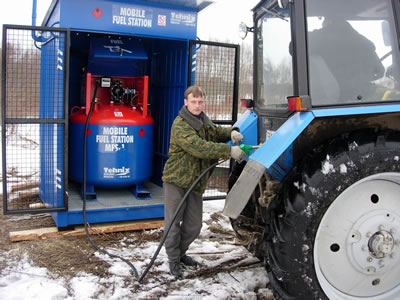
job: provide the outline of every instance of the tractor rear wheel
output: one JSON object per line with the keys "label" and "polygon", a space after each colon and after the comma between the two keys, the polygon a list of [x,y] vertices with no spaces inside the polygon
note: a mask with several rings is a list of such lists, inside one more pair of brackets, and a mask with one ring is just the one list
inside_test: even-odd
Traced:
{"label": "tractor rear wheel", "polygon": [[284,181],[281,189],[269,208],[265,239],[265,255],[270,282],[278,298],[293,299],[400,299],[400,133],[391,131],[377,133],[370,130],[343,135],[312,151],[303,161]]}

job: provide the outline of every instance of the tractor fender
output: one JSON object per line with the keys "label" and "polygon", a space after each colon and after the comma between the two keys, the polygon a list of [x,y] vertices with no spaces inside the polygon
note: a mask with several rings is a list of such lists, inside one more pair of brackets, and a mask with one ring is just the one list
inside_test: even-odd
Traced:
{"label": "tractor fender", "polygon": [[292,144],[302,132],[313,120],[314,116],[312,112],[296,112],[257,150],[251,154],[246,165],[238,179],[226,197],[223,213],[231,218],[236,219],[247,203],[249,199],[260,179],[266,170],[271,171],[270,174],[274,170],[273,165],[285,152],[289,155],[287,150],[290,149]]}
{"label": "tractor fender", "polygon": [[374,105],[368,106],[321,109],[310,111],[296,112],[257,150],[251,154],[246,165],[238,179],[226,197],[225,205],[223,213],[231,218],[236,219],[245,206],[264,172],[268,172],[274,179],[281,180],[293,166],[292,147],[293,143],[298,137],[311,123],[316,118],[326,118],[338,116],[372,115],[396,112],[400,111],[400,105],[396,104]]}

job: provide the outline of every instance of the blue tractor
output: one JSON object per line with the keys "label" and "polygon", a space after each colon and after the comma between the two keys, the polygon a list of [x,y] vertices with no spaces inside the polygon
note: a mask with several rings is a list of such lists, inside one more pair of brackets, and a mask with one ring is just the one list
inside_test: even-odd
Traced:
{"label": "blue tractor", "polygon": [[246,28],[254,33],[254,99],[245,101],[250,108],[238,122],[245,137],[244,144],[262,144],[257,150],[251,152],[247,161],[234,166],[230,179],[231,188],[223,212],[230,217],[234,230],[256,256],[264,260],[272,289],[277,299],[400,299],[400,64],[399,35],[400,1],[394,0],[263,0],[254,9],[254,28]]}

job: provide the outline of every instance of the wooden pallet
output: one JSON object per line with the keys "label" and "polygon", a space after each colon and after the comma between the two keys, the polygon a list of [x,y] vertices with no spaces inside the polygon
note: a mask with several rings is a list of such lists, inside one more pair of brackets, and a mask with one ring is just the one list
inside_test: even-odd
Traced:
{"label": "wooden pallet", "polygon": [[[149,219],[147,220],[142,220],[130,221],[111,223],[91,224],[89,230],[89,234],[99,234],[116,232],[129,231],[151,229],[156,229],[164,226],[164,219]],[[85,235],[85,229],[83,225],[73,228],[75,230],[59,231],[57,227],[51,227],[28,230],[11,232],[9,233],[9,237],[12,242],[33,240],[53,238],[67,236],[76,236]]]}

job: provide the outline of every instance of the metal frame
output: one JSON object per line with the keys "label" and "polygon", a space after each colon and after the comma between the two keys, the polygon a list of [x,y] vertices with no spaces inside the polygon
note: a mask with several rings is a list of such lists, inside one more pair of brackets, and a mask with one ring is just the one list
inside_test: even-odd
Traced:
{"label": "metal frame", "polygon": [[[234,73],[233,96],[233,100],[238,99],[239,95],[239,82],[240,60],[240,46],[233,44],[216,42],[196,40],[189,40],[189,60],[188,65],[191,69],[193,65],[192,56],[193,58],[193,50],[196,45],[207,45],[225,48],[231,48],[235,49],[235,68]],[[238,105],[237,101],[233,101],[232,114],[232,120],[230,121],[213,120],[214,123],[221,125],[233,125],[237,120],[238,109]],[[189,68],[188,75],[188,86],[190,86],[194,80],[194,76],[193,72]]]}
{"label": "metal frame", "polygon": [[[238,45],[226,43],[206,41],[196,40],[189,40],[189,49],[188,64],[189,68],[188,73],[188,87],[194,83],[195,73],[193,66],[195,65],[195,61],[193,61],[193,55],[196,49],[202,45],[207,45],[219,47],[231,48],[235,49],[234,68],[233,90],[232,117],[230,121],[220,120],[213,120],[214,123],[220,125],[233,125],[237,121],[238,107],[238,101],[234,101],[239,98],[239,82],[240,60],[240,46]],[[227,197],[223,195],[221,196],[211,196],[203,197],[203,201],[216,200],[220,199],[224,199]],[[232,164],[230,163],[229,169],[231,170]]]}
{"label": "metal frame", "polygon": [[[262,6],[269,10],[279,3],[275,0],[266,0],[264,1],[260,1],[257,5],[253,10],[253,25],[254,29],[253,48],[253,82],[258,82],[257,65],[258,67],[257,42],[258,30],[257,26],[257,21],[261,18],[266,14],[266,10],[262,9]],[[260,116],[280,117],[286,119],[293,113],[285,108],[259,108],[257,99],[259,96],[257,90],[257,84],[253,84],[253,91],[254,103],[255,109]],[[299,70],[295,65],[296,61],[294,57],[297,55],[297,51],[295,56],[293,54],[293,64],[294,68],[293,77],[293,81],[294,89],[297,89],[298,86],[297,81]],[[295,11],[290,7],[293,7],[294,3],[290,3],[289,9],[291,10],[292,18]],[[292,31],[296,29],[293,21],[291,25]],[[307,78],[304,79],[307,81]]]}
{"label": "metal frame", "polygon": [[[39,213],[61,211],[67,210],[68,206],[68,198],[67,194],[68,182],[68,160],[68,152],[67,148],[68,142],[68,99],[69,65],[69,55],[70,33],[68,29],[62,28],[55,28],[36,26],[4,25],[3,28],[2,55],[3,58],[2,63],[2,132],[2,161],[3,183],[3,210],[4,214]],[[24,118],[7,118],[6,113],[6,79],[6,57],[7,53],[6,49],[7,33],[8,29],[48,32],[61,32],[65,33],[63,63],[64,72],[63,77],[64,87],[63,85],[64,97],[64,118],[56,118],[52,119],[44,118],[32,118],[28,119]],[[26,209],[18,210],[11,210],[8,208],[7,197],[7,187],[6,142],[6,124],[60,124],[64,125],[64,134],[63,141],[64,147],[63,151],[64,155],[63,161],[64,173],[63,177],[64,181],[62,182],[64,191],[63,206],[51,208]],[[34,41],[32,38],[32,44]]]}

